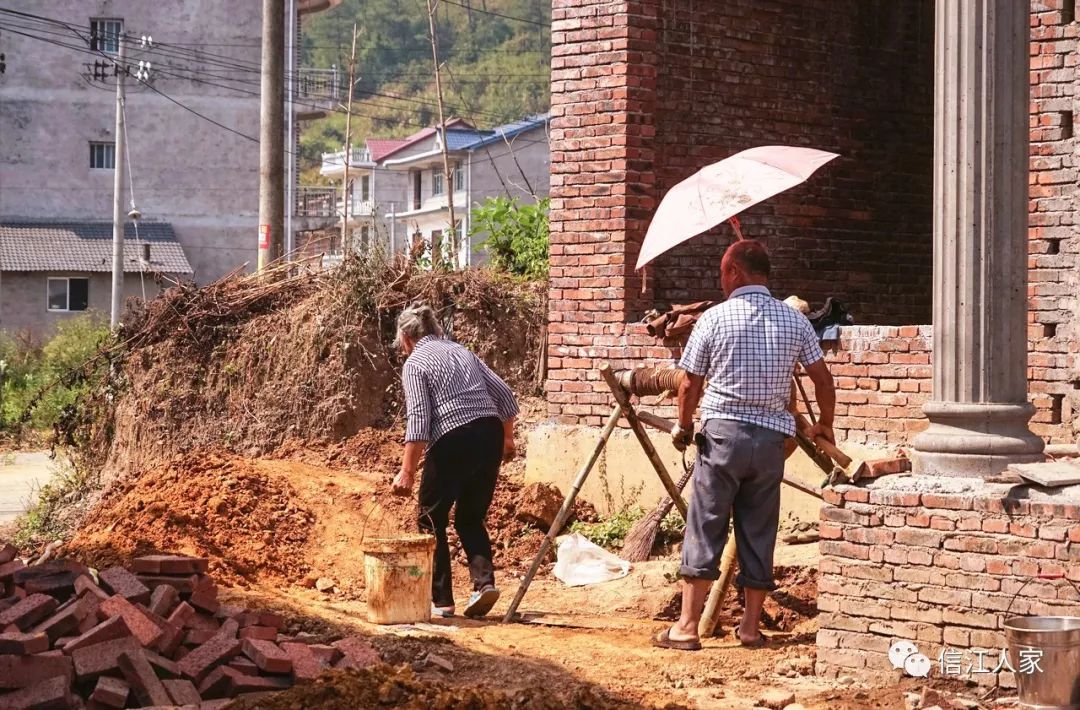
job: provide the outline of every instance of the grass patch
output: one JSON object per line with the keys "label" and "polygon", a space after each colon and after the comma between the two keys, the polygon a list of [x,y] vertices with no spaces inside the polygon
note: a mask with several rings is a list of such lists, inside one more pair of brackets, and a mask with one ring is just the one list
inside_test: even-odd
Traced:
{"label": "grass patch", "polygon": [[66,537],[70,532],[71,524],[86,506],[90,494],[96,487],[96,474],[81,470],[66,460],[57,464],[58,468],[52,479],[38,490],[33,503],[26,512],[16,520],[12,543],[22,549],[32,549]]}

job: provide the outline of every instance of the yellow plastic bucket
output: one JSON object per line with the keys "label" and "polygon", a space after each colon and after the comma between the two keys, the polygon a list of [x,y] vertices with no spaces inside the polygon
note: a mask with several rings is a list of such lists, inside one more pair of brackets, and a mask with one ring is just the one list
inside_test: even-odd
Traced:
{"label": "yellow plastic bucket", "polygon": [[433,554],[436,540],[432,535],[416,534],[392,538],[379,538],[365,540],[362,546],[365,557],[365,574],[367,597],[367,620],[376,624],[396,624],[425,622],[431,619],[431,595]]}

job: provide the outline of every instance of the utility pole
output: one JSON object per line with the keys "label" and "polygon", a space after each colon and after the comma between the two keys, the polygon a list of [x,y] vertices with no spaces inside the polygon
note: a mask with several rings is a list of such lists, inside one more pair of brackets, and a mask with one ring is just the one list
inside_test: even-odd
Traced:
{"label": "utility pole", "polygon": [[[450,168],[446,132],[442,86],[436,34],[435,14],[438,4],[438,0],[427,0],[429,19],[429,25],[438,105],[440,129],[442,133],[441,145],[444,168],[444,180],[447,191],[450,223],[451,245],[453,252],[453,263],[456,269],[459,265],[459,238],[455,213],[453,174]],[[432,254],[432,264],[436,264],[437,255]]]}
{"label": "utility pole", "polygon": [[125,39],[122,32],[117,36],[118,50],[115,66],[117,71],[114,161],[113,231],[112,285],[111,300],[110,327],[115,330],[119,326],[123,292],[124,273],[123,269],[125,216],[124,209],[124,196],[126,136],[124,114],[126,68],[125,63]]}
{"label": "utility pole", "polygon": [[285,0],[263,0],[261,72],[259,228],[258,271],[264,270],[268,264],[282,256],[284,233],[284,66]]}
{"label": "utility pole", "polygon": [[356,60],[356,48],[357,28],[355,22],[353,27],[349,69],[349,78],[347,90],[346,124],[344,146],[344,167],[342,193],[343,213],[341,232],[341,241],[343,249],[343,253],[347,256],[352,254],[352,246],[348,227],[350,195],[349,184],[349,166],[351,154],[351,112],[355,80]]}
{"label": "utility pole", "polygon": [[295,78],[297,70],[296,53],[297,17],[296,0],[287,0],[286,46],[287,70],[288,78],[286,88],[285,111],[286,151],[285,155],[286,167],[285,173],[284,246],[285,252],[291,261],[296,248],[293,226],[293,214],[296,203],[296,146],[295,131],[296,127],[294,103],[295,99]]}

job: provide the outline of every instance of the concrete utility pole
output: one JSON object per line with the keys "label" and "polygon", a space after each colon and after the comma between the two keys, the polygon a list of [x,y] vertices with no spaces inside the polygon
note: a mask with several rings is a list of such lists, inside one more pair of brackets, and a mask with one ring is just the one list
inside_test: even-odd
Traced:
{"label": "concrete utility pole", "polygon": [[286,171],[284,223],[284,249],[290,260],[296,247],[292,220],[296,202],[296,169],[295,110],[294,106],[295,94],[295,78],[297,70],[296,53],[297,17],[296,0],[287,0],[287,21],[286,26],[287,48],[286,52],[287,62],[287,78],[285,108],[286,151],[285,155]]}
{"label": "concrete utility pole", "polygon": [[122,33],[117,37],[118,49],[116,64],[117,71],[114,161],[113,232],[112,286],[111,299],[110,326],[113,330],[119,326],[123,294],[124,273],[123,268],[124,244],[124,226],[125,222],[124,203],[125,160],[126,142],[124,114],[126,68],[125,63],[125,39]]}
{"label": "concrete utility pole", "polygon": [[[456,218],[455,214],[453,174],[450,168],[445,121],[443,95],[441,81],[440,65],[438,55],[435,15],[439,0],[427,0],[430,35],[434,67],[434,72],[437,94],[440,130],[442,137],[441,143],[444,168],[444,182],[446,187],[448,203],[451,241],[451,247],[453,251],[452,262],[456,269],[459,265],[459,257],[460,249]],[[432,262],[433,266],[437,264],[437,255],[432,254]]]}
{"label": "concrete utility pole", "polygon": [[353,97],[353,89],[355,84],[357,28],[355,22],[353,27],[349,69],[349,78],[347,90],[346,123],[344,145],[342,200],[343,206],[343,214],[341,232],[341,241],[344,254],[348,255],[352,253],[352,246],[348,228],[350,195],[349,184],[349,166],[351,154],[351,112]]}
{"label": "concrete utility pole", "polygon": [[284,235],[284,70],[285,0],[263,0],[261,72],[260,175],[258,270],[263,270],[271,262],[282,256]]}

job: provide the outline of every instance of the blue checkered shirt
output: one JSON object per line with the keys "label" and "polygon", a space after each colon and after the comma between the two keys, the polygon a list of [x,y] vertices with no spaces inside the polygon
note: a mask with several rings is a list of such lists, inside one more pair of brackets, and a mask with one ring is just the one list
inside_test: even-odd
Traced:
{"label": "blue checkered shirt", "polygon": [[705,377],[708,382],[701,404],[702,423],[711,419],[726,419],[754,424],[793,436],[795,432],[794,418],[787,408],[790,397],[791,380],[796,361],[806,367],[822,359],[823,355],[816,333],[807,318],[793,308],[776,299],[762,286],[749,286],[735,290],[726,301],[707,310],[695,325],[678,366],[687,372]]}
{"label": "blue checkered shirt", "polygon": [[504,421],[516,416],[519,410],[511,390],[485,363],[465,347],[446,339],[433,336],[427,336],[419,340],[404,365],[402,377],[406,399],[407,424],[405,442],[425,441],[432,445],[445,434],[472,421],[487,417],[498,417]]}

